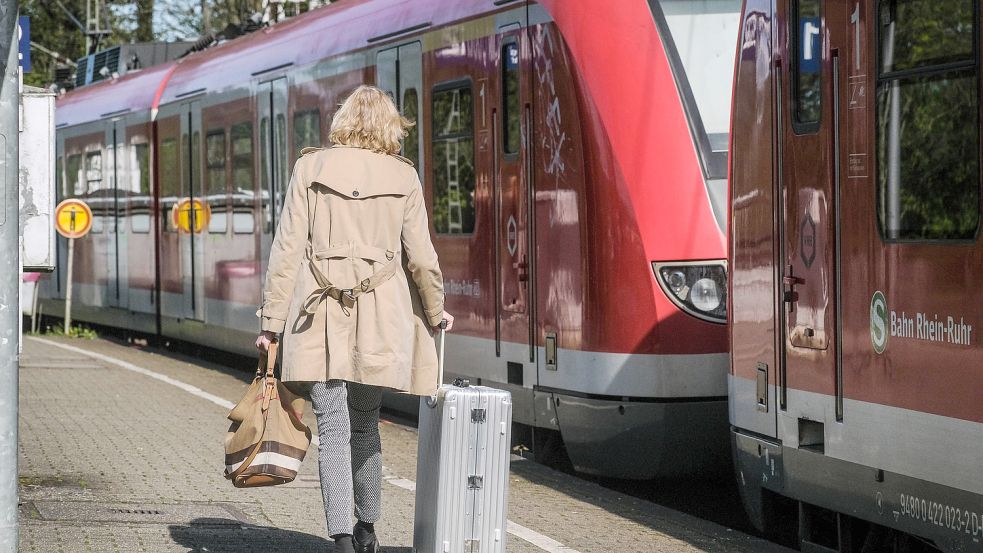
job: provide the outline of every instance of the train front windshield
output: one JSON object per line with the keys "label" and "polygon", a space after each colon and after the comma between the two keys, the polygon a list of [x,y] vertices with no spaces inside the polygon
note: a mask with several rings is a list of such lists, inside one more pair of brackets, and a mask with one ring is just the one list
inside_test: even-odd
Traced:
{"label": "train front windshield", "polygon": [[740,20],[741,0],[649,0],[649,4],[663,41],[686,112],[698,153],[718,225],[723,229],[726,205],[727,152],[729,135],[733,72]]}

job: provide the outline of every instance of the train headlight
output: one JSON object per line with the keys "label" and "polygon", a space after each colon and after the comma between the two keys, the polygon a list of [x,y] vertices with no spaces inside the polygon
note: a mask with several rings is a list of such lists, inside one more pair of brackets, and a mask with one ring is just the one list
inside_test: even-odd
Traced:
{"label": "train headlight", "polygon": [[685,273],[676,269],[675,271],[667,271],[668,276],[667,281],[669,286],[673,293],[682,298],[685,298],[689,289],[686,283]]}
{"label": "train headlight", "polygon": [[654,262],[653,267],[659,284],[670,300],[688,314],[707,321],[718,323],[726,323],[726,298],[727,284],[726,261],[680,262]]}
{"label": "train headlight", "polygon": [[711,312],[717,308],[721,302],[721,297],[716,283],[713,279],[707,278],[702,278],[695,283],[690,294],[690,300],[696,308],[704,312]]}

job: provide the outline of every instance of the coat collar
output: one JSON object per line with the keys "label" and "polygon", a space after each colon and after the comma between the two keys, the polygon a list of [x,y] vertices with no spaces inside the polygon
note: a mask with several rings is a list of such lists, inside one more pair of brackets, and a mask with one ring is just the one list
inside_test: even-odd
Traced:
{"label": "coat collar", "polygon": [[415,172],[412,168],[412,162],[401,157],[374,152],[366,149],[343,146],[327,148],[303,149],[301,161],[309,166],[304,174],[310,175],[308,185],[319,184],[347,198],[358,199],[384,195],[404,196],[409,193],[414,182]]}

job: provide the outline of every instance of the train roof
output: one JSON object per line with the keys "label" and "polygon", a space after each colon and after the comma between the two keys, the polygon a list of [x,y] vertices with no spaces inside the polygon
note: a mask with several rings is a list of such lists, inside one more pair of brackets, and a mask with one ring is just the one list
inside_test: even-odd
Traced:
{"label": "train roof", "polygon": [[151,109],[165,82],[168,74],[174,71],[177,62],[169,62],[127,74],[115,80],[109,80],[74,90],[58,98],[55,118],[57,127],[72,126],[104,118],[108,116]]}
{"label": "train roof", "polygon": [[189,57],[182,64],[169,83],[162,99],[163,103],[202,89],[211,90],[219,83],[242,83],[274,68],[303,66],[324,58],[385,44],[385,36],[416,28],[437,27],[493,9],[492,2],[473,0],[343,0]]}
{"label": "train roof", "polygon": [[194,93],[218,91],[230,84],[245,83],[271,69],[303,66],[324,58],[385,44],[388,35],[394,38],[412,30],[437,27],[495,9],[492,3],[484,0],[342,0],[168,64],[147,69],[136,74],[75,90],[58,99],[59,126],[75,125],[99,119],[112,113],[154,108]]}

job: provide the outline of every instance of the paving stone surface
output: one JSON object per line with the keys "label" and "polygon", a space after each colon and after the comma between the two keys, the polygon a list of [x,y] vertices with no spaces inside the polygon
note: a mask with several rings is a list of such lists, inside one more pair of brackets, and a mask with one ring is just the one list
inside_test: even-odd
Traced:
{"label": "paving stone surface", "polygon": [[[227,409],[200,396],[208,394],[235,403],[248,387],[250,366],[236,370],[167,351],[133,347],[115,341],[25,337],[20,376],[19,459],[20,487],[20,551],[48,553],[101,552],[331,552],[334,548],[325,535],[325,522],[318,481],[316,448],[311,448],[296,480],[289,485],[256,489],[235,489],[222,476]],[[508,536],[508,552],[764,552],[785,550],[761,540],[639,499],[632,498],[525,460],[515,460],[512,465],[509,515],[513,531],[526,537]],[[416,465],[416,429],[384,420],[381,424],[386,480],[383,490],[383,520],[377,527],[385,553],[411,553]],[[128,370],[115,362],[64,349],[61,344],[118,360],[145,371]],[[146,374],[146,370],[170,379],[170,383]],[[204,394],[188,393],[189,385]],[[308,408],[307,424],[315,425]]]}

